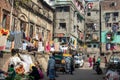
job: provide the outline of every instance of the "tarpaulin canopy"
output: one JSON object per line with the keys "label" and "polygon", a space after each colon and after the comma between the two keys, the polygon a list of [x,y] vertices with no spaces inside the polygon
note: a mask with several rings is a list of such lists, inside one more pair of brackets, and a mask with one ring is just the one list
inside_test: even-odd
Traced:
{"label": "tarpaulin canopy", "polygon": [[106,33],[109,31],[102,31],[101,34],[101,41],[102,43],[106,43]]}

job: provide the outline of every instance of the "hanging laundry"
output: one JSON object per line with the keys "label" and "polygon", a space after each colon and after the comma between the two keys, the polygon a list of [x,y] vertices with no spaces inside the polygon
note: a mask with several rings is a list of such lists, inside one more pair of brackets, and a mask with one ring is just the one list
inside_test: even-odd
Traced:
{"label": "hanging laundry", "polygon": [[49,41],[46,45],[45,50],[46,48],[46,52],[49,52],[51,48],[50,47]]}
{"label": "hanging laundry", "polygon": [[12,41],[10,42],[14,41],[14,32],[10,32],[9,36],[8,36],[7,40]]}
{"label": "hanging laundry", "polygon": [[114,50],[115,48],[114,49],[115,44],[111,43],[111,47],[110,50]]}
{"label": "hanging laundry", "polygon": [[118,28],[119,28],[118,25],[114,24],[112,27],[112,31],[115,33],[116,33]]}
{"label": "hanging laundry", "polygon": [[93,5],[93,3],[88,3],[88,6],[87,4],[88,9],[92,9]]}
{"label": "hanging laundry", "polygon": [[7,36],[0,36],[0,51],[5,50],[7,40]]}
{"label": "hanging laundry", "polygon": [[111,44],[110,43],[106,43],[106,50],[110,50],[111,46]]}
{"label": "hanging laundry", "polygon": [[109,39],[111,39],[111,34],[107,34],[107,39],[111,40]]}
{"label": "hanging laundry", "polygon": [[21,38],[22,36],[21,32],[15,32],[15,34],[14,39],[15,37],[14,42],[14,48],[17,49],[21,48],[22,46],[22,42]]}

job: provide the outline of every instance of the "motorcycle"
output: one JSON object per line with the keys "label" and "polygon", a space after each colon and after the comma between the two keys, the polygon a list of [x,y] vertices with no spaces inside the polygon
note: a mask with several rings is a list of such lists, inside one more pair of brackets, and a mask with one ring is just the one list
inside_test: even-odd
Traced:
{"label": "motorcycle", "polygon": [[99,62],[96,62],[93,66],[93,71],[94,69],[97,73],[98,74],[102,74],[103,73],[101,67],[100,69],[100,65]]}

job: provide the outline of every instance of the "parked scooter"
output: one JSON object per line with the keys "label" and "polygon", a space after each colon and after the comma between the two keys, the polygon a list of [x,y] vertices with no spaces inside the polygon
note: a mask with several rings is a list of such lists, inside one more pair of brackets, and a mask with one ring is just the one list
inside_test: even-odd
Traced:
{"label": "parked scooter", "polygon": [[102,74],[103,73],[101,67],[100,69],[100,65],[99,62],[97,62],[93,65],[93,69],[98,73],[96,74]]}

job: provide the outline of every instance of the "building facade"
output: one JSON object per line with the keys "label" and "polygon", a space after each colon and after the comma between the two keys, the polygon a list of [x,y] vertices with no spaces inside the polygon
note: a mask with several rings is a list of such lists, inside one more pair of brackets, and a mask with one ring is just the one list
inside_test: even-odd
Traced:
{"label": "building facade", "polygon": [[54,22],[55,20],[54,27],[55,25],[54,30],[54,39],[61,43],[66,43],[70,45],[75,49],[79,48],[78,47],[78,41],[81,42],[79,41],[84,41],[84,8],[83,3],[78,0],[56,0],[52,1],[49,1],[51,5],[55,10],[55,18]]}
{"label": "building facade", "polygon": [[105,1],[101,1],[101,17],[102,31],[101,29],[102,33],[102,51],[104,52],[119,51],[120,51],[120,33],[119,35],[120,31],[120,27],[119,29],[120,23],[120,6],[117,4],[120,4],[120,0],[103,0]]}
{"label": "building facade", "polygon": [[8,32],[15,32],[13,31],[20,32],[18,31],[26,33],[24,34],[25,38],[29,40],[35,38],[44,42],[49,41],[53,40],[52,39],[53,29],[53,21],[54,9],[49,6],[44,0],[31,0],[27,2],[22,3],[22,1],[17,1],[19,2],[19,6],[11,5],[14,4],[18,4],[12,0],[1,0],[0,3],[1,4],[0,7],[0,22],[1,26],[0,27],[6,29],[10,31]]}
{"label": "building facade", "polygon": [[99,5],[99,1],[91,1],[89,2],[90,1],[86,2],[85,9],[86,9],[85,12],[86,13],[85,18],[85,41],[86,49],[87,53],[99,53],[100,51],[100,14]]}

